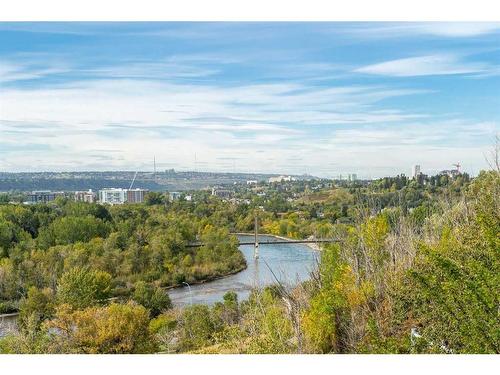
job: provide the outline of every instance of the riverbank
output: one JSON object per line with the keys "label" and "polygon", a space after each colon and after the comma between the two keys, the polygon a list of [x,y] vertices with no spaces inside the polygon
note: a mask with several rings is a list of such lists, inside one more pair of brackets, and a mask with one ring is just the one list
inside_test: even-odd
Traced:
{"label": "riverbank", "polygon": [[[246,261],[245,260],[245,264],[243,266],[223,275],[220,275],[206,278],[201,280],[197,280],[187,284],[191,286],[203,284],[214,281],[218,280],[223,279],[241,272],[247,269],[248,265]],[[171,290],[185,287],[185,285],[181,283],[181,284],[174,285],[172,286],[164,287],[165,290]]]}
{"label": "riverbank", "polygon": [[[290,241],[294,241],[298,239],[296,239],[282,236],[278,235],[264,233],[260,233],[258,237],[263,236],[273,237],[281,240]],[[317,243],[303,243],[302,245],[306,246],[307,247],[316,251],[321,251],[321,246]],[[231,233],[229,234],[236,235],[254,236],[254,233],[236,232],[235,233]]]}

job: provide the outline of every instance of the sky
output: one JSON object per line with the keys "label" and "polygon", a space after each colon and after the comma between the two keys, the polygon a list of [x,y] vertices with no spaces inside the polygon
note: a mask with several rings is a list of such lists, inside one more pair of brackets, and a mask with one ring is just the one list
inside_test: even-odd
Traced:
{"label": "sky", "polygon": [[342,22],[280,23],[190,23],[174,22],[152,23],[5,23],[0,23],[0,171],[17,172],[21,171],[152,170],[154,158],[158,170],[165,169],[255,173],[310,174],[322,177],[335,177],[355,173],[361,178],[374,178],[411,172],[412,165],[419,164],[423,173],[433,174],[460,162],[463,170],[474,175],[485,168],[500,128],[500,23],[346,23]]}

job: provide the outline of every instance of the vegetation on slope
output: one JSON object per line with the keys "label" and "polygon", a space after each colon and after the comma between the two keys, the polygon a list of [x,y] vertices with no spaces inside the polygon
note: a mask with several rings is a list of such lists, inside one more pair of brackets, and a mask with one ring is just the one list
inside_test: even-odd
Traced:
{"label": "vegetation on slope", "polygon": [[[159,194],[148,200],[148,204],[105,208],[101,206],[59,201],[54,205],[25,206],[0,205],[0,295],[7,309],[20,306],[20,332],[0,340],[0,351],[11,353],[135,353],[160,352],[223,353],[498,353],[500,349],[499,301],[500,281],[500,171],[481,172],[477,178],[438,179],[431,185],[423,185],[400,177],[380,180],[369,186],[330,188],[320,194],[308,193],[301,181],[299,199],[290,201],[287,197],[290,192],[272,187],[266,197],[244,193],[251,198],[250,204],[234,204],[203,196],[195,202],[166,203]],[[254,291],[247,301],[238,301],[235,293],[226,294],[223,300],[213,306],[195,305],[181,309],[173,307],[162,287],[223,275],[245,266],[231,231],[251,231],[256,209],[266,232],[300,238],[311,236],[340,238],[342,243],[323,247],[319,265],[310,280],[292,288],[280,284]],[[206,245],[200,249],[187,248],[185,243],[201,239]]]}

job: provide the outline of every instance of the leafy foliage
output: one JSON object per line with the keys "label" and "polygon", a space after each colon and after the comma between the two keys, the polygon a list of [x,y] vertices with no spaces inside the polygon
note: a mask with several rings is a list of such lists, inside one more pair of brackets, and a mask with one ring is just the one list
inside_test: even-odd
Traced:
{"label": "leafy foliage", "polygon": [[85,308],[96,304],[103,301],[109,297],[110,291],[111,275],[105,272],[99,271],[94,271],[84,268],[73,268],[62,275],[57,288],[57,298],[60,303],[67,304],[76,309]]}
{"label": "leafy foliage", "polygon": [[71,353],[87,353],[91,354],[108,353],[148,353],[155,350],[154,344],[150,337],[148,328],[149,322],[149,313],[144,307],[132,304],[118,304],[114,303],[104,307],[90,307],[83,310],[72,311],[66,304],[59,307],[54,320],[48,322],[47,326],[58,330],[61,334],[54,339],[59,346],[61,351]]}
{"label": "leafy foliage", "polygon": [[156,317],[163,311],[170,308],[172,305],[169,297],[167,293],[162,289],[158,287],[154,287],[142,281],[136,283],[134,292],[132,298],[135,302],[143,306],[150,311],[151,316]]}

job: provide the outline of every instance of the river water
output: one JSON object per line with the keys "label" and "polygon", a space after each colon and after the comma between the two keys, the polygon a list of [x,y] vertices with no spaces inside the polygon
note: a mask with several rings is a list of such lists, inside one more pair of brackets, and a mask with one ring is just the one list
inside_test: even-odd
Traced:
{"label": "river water", "polygon": [[[261,287],[275,283],[276,279],[285,284],[296,284],[301,281],[307,280],[318,259],[318,252],[303,244],[260,244],[259,251],[259,259],[254,260],[254,245],[243,245],[239,247],[246,259],[248,268],[236,274],[223,278],[202,284],[193,285],[189,287],[177,288],[167,291],[175,306],[183,306],[191,304],[212,304],[222,300],[223,295],[229,291],[235,291],[238,295],[240,301],[248,297],[252,288]],[[4,336],[9,332],[15,331],[17,327],[17,315],[0,316],[0,337]],[[274,237],[260,235],[259,241],[271,242],[277,239]],[[253,236],[238,236],[241,241],[249,242],[253,240]]]}
{"label": "river water", "polygon": [[[286,284],[296,284],[301,281],[307,280],[311,271],[314,267],[318,258],[318,252],[303,244],[259,244],[259,259],[254,260],[254,245],[243,245],[239,247],[246,259],[248,267],[239,273],[207,283],[194,285],[188,287],[172,289],[168,293],[174,305],[179,306],[190,304],[212,304],[222,300],[223,295],[229,291],[234,291],[238,294],[239,300],[247,299],[252,288],[261,287],[275,283],[277,279]],[[259,241],[275,241],[276,237],[259,235]],[[253,241],[253,236],[238,236],[240,240],[247,242]]]}

